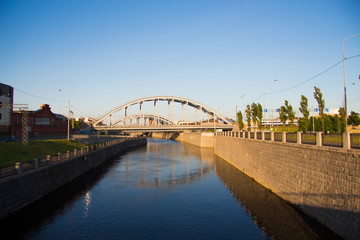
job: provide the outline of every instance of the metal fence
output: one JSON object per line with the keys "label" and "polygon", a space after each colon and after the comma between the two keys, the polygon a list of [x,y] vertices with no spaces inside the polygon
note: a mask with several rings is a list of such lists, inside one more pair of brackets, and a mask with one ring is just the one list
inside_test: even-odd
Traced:
{"label": "metal fence", "polygon": [[296,143],[297,141],[297,133],[287,133],[286,136],[286,142]]}
{"label": "metal fence", "polygon": [[271,132],[265,132],[265,140],[271,140]]}
{"label": "metal fence", "polygon": [[275,132],[274,135],[274,141],[277,141],[281,142],[282,140],[282,132]]}
{"label": "metal fence", "polygon": [[343,137],[341,133],[324,133],[326,134],[322,134],[322,145],[325,146],[338,147],[342,148],[343,146]]}
{"label": "metal fence", "polygon": [[14,164],[7,166],[0,167],[0,179],[15,175],[22,174],[23,172],[27,172],[35,169],[45,167],[52,164],[68,160],[72,158],[86,154],[92,151],[94,151],[128,140],[133,139],[137,139],[137,137],[129,138],[125,139],[119,139],[111,141],[96,144],[83,148],[65,152],[66,153],[59,153],[55,155],[49,155],[43,158],[35,159],[19,163]]}
{"label": "metal fence", "polygon": [[352,133],[350,136],[351,148],[356,149],[360,149],[360,133]]}
{"label": "metal fence", "polygon": [[302,138],[301,141],[303,144],[316,145],[316,133],[302,133],[301,138]]}
{"label": "metal fence", "polygon": [[215,135],[220,136],[228,136],[236,138],[254,139],[271,141],[282,142],[286,140],[287,143],[295,143],[311,145],[325,146],[348,149],[360,149],[360,133],[324,133],[320,132],[312,133],[305,133],[299,132],[295,133],[277,132],[248,132],[220,132]]}
{"label": "metal fence", "polygon": [[262,140],[262,132],[257,132],[256,134],[256,138],[260,140]]}

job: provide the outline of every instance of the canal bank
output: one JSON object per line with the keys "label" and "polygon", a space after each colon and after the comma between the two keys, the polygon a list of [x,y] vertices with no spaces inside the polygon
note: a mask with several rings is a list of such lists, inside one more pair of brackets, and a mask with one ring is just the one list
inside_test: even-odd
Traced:
{"label": "canal bank", "polygon": [[161,138],[172,139],[201,147],[202,142],[213,142],[214,153],[222,158],[239,170],[243,172],[268,189],[336,233],[347,239],[357,239],[360,235],[360,209],[359,204],[360,200],[359,171],[359,152],[352,150],[348,151],[334,148],[304,145],[248,139],[244,139],[237,137],[222,136],[219,134],[215,137],[206,134],[203,137],[201,133],[182,133],[178,136],[169,133],[155,136]]}
{"label": "canal bank", "polygon": [[31,206],[32,212],[21,211],[17,218],[10,219],[0,226],[1,236],[12,236],[4,239],[127,239],[263,239],[335,239],[333,233],[310,221],[298,211],[291,207],[284,201],[214,154],[212,148],[201,148],[188,144],[160,139],[148,139],[147,146],[128,151],[102,164],[74,181],[42,199]]}
{"label": "canal bank", "polygon": [[15,212],[30,204],[48,194],[92,169],[95,168],[107,160],[123,152],[132,148],[146,145],[147,141],[146,138],[136,138],[130,139],[118,140],[99,145],[100,146],[97,150],[92,146],[93,151],[82,151],[81,154],[77,154],[70,158],[68,153],[66,159],[62,159],[60,154],[59,157],[60,161],[52,163],[50,157],[47,165],[40,168],[38,163],[36,168],[27,172],[22,172],[20,167],[18,174],[0,180],[0,220],[5,218]]}
{"label": "canal bank", "polygon": [[303,144],[269,141],[234,137],[234,134],[217,134],[215,142],[214,153],[227,161],[239,170],[251,177],[256,181],[318,221],[339,235],[347,239],[360,239],[360,152],[356,150],[346,150],[339,148],[319,146],[314,146]]}

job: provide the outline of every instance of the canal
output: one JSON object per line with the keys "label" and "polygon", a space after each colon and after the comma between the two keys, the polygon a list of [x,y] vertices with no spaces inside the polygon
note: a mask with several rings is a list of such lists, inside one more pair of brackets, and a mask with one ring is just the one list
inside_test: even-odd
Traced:
{"label": "canal", "polygon": [[204,149],[170,140],[148,139],[148,146],[127,152],[107,162],[101,166],[14,215],[1,223],[2,237],[9,239],[328,239],[337,237],[329,231],[292,207],[214,154],[212,149]]}

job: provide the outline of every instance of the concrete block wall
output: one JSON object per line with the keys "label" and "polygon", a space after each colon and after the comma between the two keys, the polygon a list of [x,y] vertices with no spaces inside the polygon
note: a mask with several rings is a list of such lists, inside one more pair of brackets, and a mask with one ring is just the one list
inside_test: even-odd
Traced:
{"label": "concrete block wall", "polygon": [[171,133],[154,133],[153,132],[152,137],[156,138],[171,139],[178,141],[188,143],[197,146],[205,148],[213,148],[214,146],[214,134],[212,133],[188,133],[184,132],[184,133],[177,134]]}
{"label": "concrete block wall", "polygon": [[303,211],[340,235],[348,239],[360,239],[360,150],[347,150],[328,147],[321,147],[286,143],[255,140],[221,136],[216,136],[214,149],[215,153],[269,189],[282,198],[297,206]]}
{"label": "concrete block wall", "polygon": [[45,167],[39,168],[35,171],[28,172],[3,179],[0,180],[0,220],[51,192],[63,185],[88,171],[114,156],[130,148],[139,146],[146,145],[146,138],[140,138],[136,139],[128,140],[113,145],[78,156],[66,161],[59,162]]}

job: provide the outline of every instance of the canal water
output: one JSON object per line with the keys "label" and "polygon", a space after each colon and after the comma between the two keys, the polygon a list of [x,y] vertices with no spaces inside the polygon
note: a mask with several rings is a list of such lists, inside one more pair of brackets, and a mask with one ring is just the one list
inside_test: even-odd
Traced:
{"label": "canal water", "polygon": [[329,231],[301,213],[214,154],[212,149],[205,149],[169,140],[149,139],[147,146],[130,151],[110,161],[60,189],[1,223],[1,236],[10,239],[328,239],[337,237]]}

